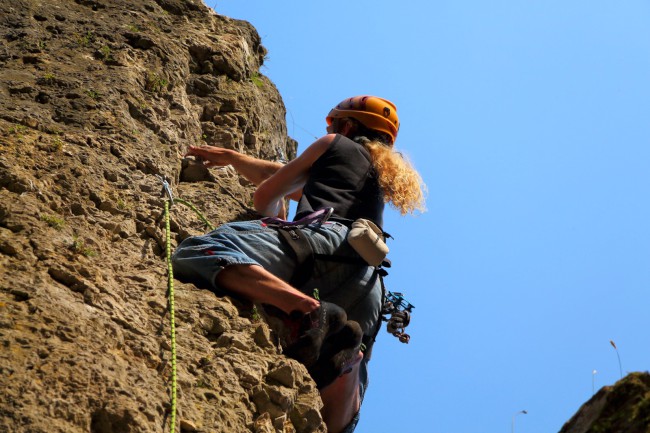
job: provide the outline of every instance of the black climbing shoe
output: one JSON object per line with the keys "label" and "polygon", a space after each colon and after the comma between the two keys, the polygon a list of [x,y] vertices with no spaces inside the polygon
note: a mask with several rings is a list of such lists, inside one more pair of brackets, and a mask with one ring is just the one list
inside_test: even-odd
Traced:
{"label": "black climbing shoe", "polygon": [[332,303],[322,301],[318,309],[302,317],[299,335],[296,341],[289,344],[285,351],[286,355],[301,362],[308,367],[312,365],[318,360],[322,345],[328,336],[338,333],[344,326],[347,321],[347,316],[344,310],[338,306]]}
{"label": "black climbing shoe", "polygon": [[321,389],[332,383],[338,377],[349,371],[358,360],[360,347],[363,335],[361,328],[357,322],[348,320],[340,331],[327,337],[322,346],[321,352],[318,361],[307,369],[317,385],[318,389]]}

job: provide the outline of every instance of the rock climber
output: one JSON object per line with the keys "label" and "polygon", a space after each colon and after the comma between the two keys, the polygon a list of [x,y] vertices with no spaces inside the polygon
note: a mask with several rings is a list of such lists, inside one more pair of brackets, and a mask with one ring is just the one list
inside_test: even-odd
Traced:
{"label": "rock climber", "polygon": [[[372,221],[377,227],[382,227],[384,204],[389,203],[403,215],[424,210],[424,184],[419,174],[393,146],[400,126],[395,105],[386,99],[373,96],[356,96],[343,100],[327,114],[327,134],[317,139],[296,158],[286,164],[258,159],[232,150],[210,146],[190,147],[187,155],[196,157],[209,167],[233,166],[241,175],[257,186],[253,202],[255,209],[267,219],[228,223],[205,235],[187,238],[177,248],[172,258],[175,276],[180,280],[207,287],[219,295],[231,295],[268,306],[282,315],[290,330],[284,344],[286,353],[304,364],[318,385],[323,403],[322,416],[330,433],[353,432],[358,421],[361,403],[368,383],[367,367],[371,346],[381,323],[382,285],[378,268],[365,263],[346,240],[351,224],[361,218]],[[281,236],[287,227],[268,222],[286,218],[285,198],[298,201],[294,222],[302,222],[299,232],[289,231],[306,240],[312,256],[317,257],[307,265],[299,260],[297,250]],[[296,284],[297,268],[311,267]],[[318,288],[318,299],[312,295]]]}

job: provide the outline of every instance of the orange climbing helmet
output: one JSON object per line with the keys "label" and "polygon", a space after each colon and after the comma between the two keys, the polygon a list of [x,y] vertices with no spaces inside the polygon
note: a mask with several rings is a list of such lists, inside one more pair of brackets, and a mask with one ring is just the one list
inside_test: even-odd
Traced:
{"label": "orange climbing helmet", "polygon": [[399,128],[399,121],[396,106],[391,102],[383,98],[372,96],[355,96],[344,100],[331,110],[326,118],[328,125],[332,125],[332,119],[352,118],[363,124],[366,128],[379,131],[388,135],[391,140],[390,145],[394,144]]}

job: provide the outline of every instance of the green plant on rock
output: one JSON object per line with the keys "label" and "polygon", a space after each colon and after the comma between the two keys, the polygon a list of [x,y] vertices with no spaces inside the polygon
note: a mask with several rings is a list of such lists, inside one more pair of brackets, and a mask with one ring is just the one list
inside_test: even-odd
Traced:
{"label": "green plant on rock", "polygon": [[133,207],[131,203],[121,197],[118,197],[116,201],[116,205],[117,209],[122,211],[126,211],[132,208]]}
{"label": "green plant on rock", "polygon": [[255,72],[256,73],[253,73],[251,77],[251,81],[259,88],[261,88],[264,86],[264,82],[261,77],[259,73]]}
{"label": "green plant on rock", "polygon": [[98,254],[92,249],[86,246],[84,241],[75,236],[71,245],[70,244],[70,249],[75,253],[83,255],[87,257],[93,257]]}
{"label": "green plant on rock", "polygon": [[62,139],[58,137],[57,137],[53,140],[52,145],[52,149],[56,152],[61,152],[64,146],[64,143]]}
{"label": "green plant on rock", "polygon": [[145,81],[145,90],[156,93],[160,93],[168,87],[166,86],[170,83],[165,78],[160,76],[156,72],[148,71]]}
{"label": "green plant on rock", "polygon": [[79,45],[83,47],[87,47],[91,45],[95,40],[96,38],[94,34],[90,31],[88,31],[83,35],[78,37],[77,41]]}
{"label": "green plant on rock", "polygon": [[105,62],[113,61],[113,57],[112,56],[110,47],[106,46],[102,46],[99,51],[101,56],[101,59]]}
{"label": "green plant on rock", "polygon": [[47,214],[41,214],[40,219],[45,222],[51,227],[56,229],[59,230],[64,227],[65,223],[65,220],[61,217],[53,215]]}
{"label": "green plant on rock", "polygon": [[8,129],[8,133],[12,135],[16,135],[17,136],[22,137],[22,134],[26,132],[27,127],[24,125],[14,125]]}
{"label": "green plant on rock", "polygon": [[53,72],[47,72],[43,75],[43,79],[46,84],[52,84],[55,78],[56,78]]}
{"label": "green plant on rock", "polygon": [[12,127],[7,131],[7,135],[9,135],[13,137],[16,142],[20,143],[24,143],[26,142],[26,138],[25,134],[26,130],[26,127],[22,125],[17,125],[13,127]]}
{"label": "green plant on rock", "polygon": [[90,98],[94,100],[98,100],[99,99],[101,95],[97,92],[93,90],[90,89],[86,91],[86,93]]}
{"label": "green plant on rock", "polygon": [[254,305],[251,311],[251,321],[254,322],[258,322],[262,320],[261,316],[258,309],[256,305]]}

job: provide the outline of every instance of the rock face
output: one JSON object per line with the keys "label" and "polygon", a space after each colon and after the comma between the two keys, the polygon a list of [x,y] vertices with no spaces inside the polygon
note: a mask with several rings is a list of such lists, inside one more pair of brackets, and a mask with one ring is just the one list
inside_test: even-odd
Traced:
{"label": "rock face", "polygon": [[[0,322],[0,431],[23,433],[56,432],[127,433],[170,431],[171,350],[162,184],[158,177],[168,178],[173,195],[193,203],[214,224],[256,217],[251,205],[253,187],[230,169],[209,170],[182,157],[188,145],[204,143],[231,148],[265,159],[280,160],[295,158],[296,143],[287,137],[284,106],[274,85],[258,71],[267,53],[250,24],[218,15],[197,0],[62,0],[54,2],[11,0],[0,2]],[[326,432],[319,411],[322,404],[315,386],[302,365],[281,355],[273,332],[251,307],[177,281],[174,288],[178,383],[176,432]],[[638,373],[598,392],[564,427],[560,433],[650,433],[650,375]],[[188,236],[207,230],[193,211],[178,202],[171,207],[171,246]]]}
{"label": "rock face", "polygon": [[604,387],[589,400],[580,409],[563,427],[559,433],[650,433],[650,373],[631,373],[613,386]]}
{"label": "rock face", "polygon": [[[162,186],[158,176],[168,178],[174,195],[195,204],[213,225],[256,216],[251,208],[252,187],[230,169],[208,170],[182,157],[188,145],[204,143],[232,148],[266,159],[292,159],[297,144],[286,135],[283,103],[274,85],[258,72],[266,53],[255,30],[248,23],[219,16],[197,0],[63,0],[54,2],[14,0],[0,2],[0,309],[0,431],[121,433],[169,431],[171,356]],[[281,355],[270,327],[247,306],[177,282],[175,291],[178,391],[176,432],[323,432],[318,392],[303,366]],[[190,209],[177,203],[171,210],[171,246],[189,235],[205,232],[205,226]]]}

